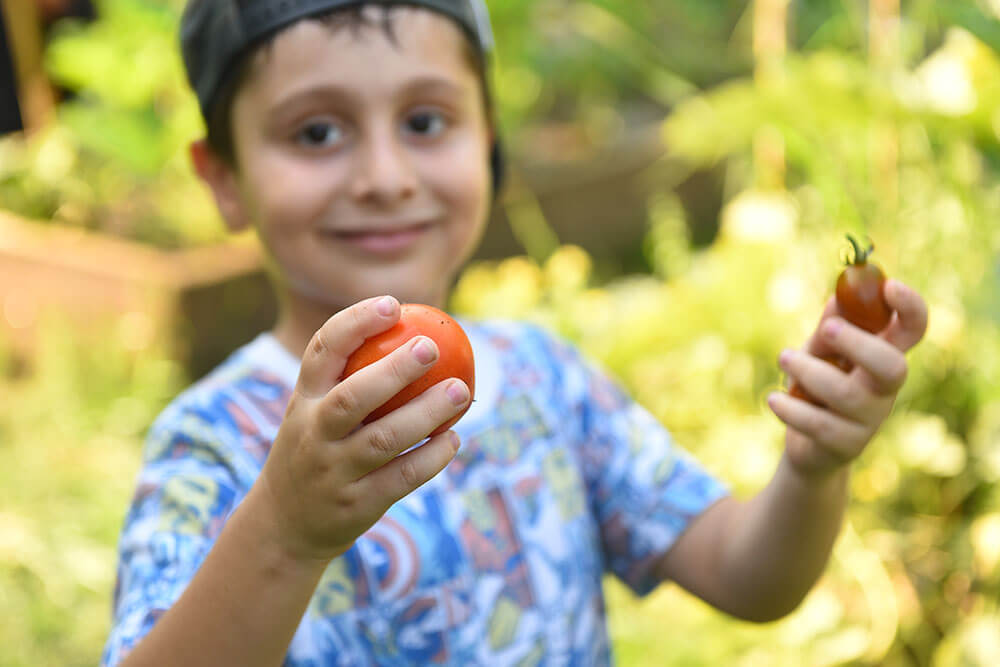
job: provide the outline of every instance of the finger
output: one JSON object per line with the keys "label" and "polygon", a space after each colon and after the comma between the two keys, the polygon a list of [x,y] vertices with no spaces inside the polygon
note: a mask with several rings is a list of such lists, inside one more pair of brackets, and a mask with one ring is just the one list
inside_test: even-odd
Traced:
{"label": "finger", "polygon": [[789,427],[807,438],[825,454],[840,463],[846,463],[856,458],[869,438],[869,429],[863,425],[781,392],[774,392],[768,398],[768,405],[778,418]]}
{"label": "finger", "polygon": [[453,378],[439,383],[412,400],[381,418],[363,427],[350,436],[351,459],[348,474],[355,478],[361,477],[386,464],[403,452],[423,440],[437,428],[460,413],[468,404],[470,397],[469,387],[461,380]]}
{"label": "finger", "polygon": [[399,301],[390,296],[369,298],[335,314],[315,333],[303,354],[302,363],[297,385],[298,392],[309,397],[323,397],[337,382],[350,355],[368,338],[388,329],[398,321],[400,313]]}
{"label": "finger", "polygon": [[[814,332],[809,339],[804,347],[805,350],[816,356],[829,356],[833,351],[826,343],[823,339]],[[833,317],[839,316],[839,313],[835,297],[831,296],[826,303],[817,325],[817,332],[824,322]]]}
{"label": "finger", "polygon": [[891,309],[896,312],[886,331],[881,335],[897,348],[905,352],[917,344],[923,337],[926,331],[928,323],[928,309],[925,301],[918,293],[901,282],[894,279],[888,279],[884,288],[885,298]]}
{"label": "finger", "polygon": [[907,375],[907,365],[905,356],[901,350],[883,338],[872,334],[840,318],[831,318],[821,328],[820,333],[831,347],[863,371],[859,376],[866,386],[879,395],[891,395],[896,393],[904,383]]}
{"label": "finger", "polygon": [[454,457],[460,446],[459,437],[452,431],[446,431],[423,444],[400,456],[396,457],[389,463],[377,469],[356,482],[359,487],[359,493],[372,497],[385,498],[387,507],[410,493],[440,473]]}
{"label": "finger", "polygon": [[827,406],[839,413],[855,419],[862,419],[867,396],[865,390],[854,383],[848,373],[832,363],[804,352],[793,350],[784,350],[779,358],[779,365],[800,388],[805,390],[806,395],[816,400],[823,406]]}
{"label": "finger", "polygon": [[388,401],[407,386],[422,376],[435,364],[439,357],[439,351],[435,342],[427,336],[415,336],[381,359],[360,369],[333,387],[321,401],[319,408],[323,434],[329,440],[342,438],[357,427],[365,417]]}

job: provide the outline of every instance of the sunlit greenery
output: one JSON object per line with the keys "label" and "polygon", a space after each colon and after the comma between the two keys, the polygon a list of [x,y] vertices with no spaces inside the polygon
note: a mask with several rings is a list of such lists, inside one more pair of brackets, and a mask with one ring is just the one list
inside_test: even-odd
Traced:
{"label": "sunlit greenery", "polygon": [[[855,466],[848,519],[827,574],[797,612],[766,627],[733,621],[668,585],[640,601],[609,579],[609,610],[616,651],[621,665],[983,665],[1000,664],[1000,264],[1000,56],[986,44],[1000,45],[988,2],[904,2],[895,59],[873,66],[868,56],[866,2],[792,3],[789,57],[754,73],[747,3],[697,0],[661,3],[513,0],[493,3],[500,49],[495,79],[505,125],[511,135],[541,120],[580,123],[595,141],[608,140],[632,115],[659,123],[666,156],[643,176],[663,185],[648,198],[647,273],[596,281],[589,253],[574,246],[469,267],[454,293],[452,307],[467,316],[529,318],[577,343],[668,426],[677,439],[744,497],[765,485],[781,452],[783,430],[764,402],[783,381],[775,362],[782,348],[802,345],[831,293],[848,232],[873,239],[880,266],[922,292],[932,309],[927,339],[910,354],[910,375],[892,416]],[[128,322],[108,322],[104,335],[80,338],[56,318],[46,327],[33,365],[0,355],[0,666],[94,664],[107,631],[117,534],[137,470],[142,434],[156,412],[190,380],[162,350],[124,345]],[[172,34],[180,1],[102,0],[103,20],[89,27],[67,26],[48,52],[51,70],[80,96],[63,107],[59,121],[27,142],[0,141],[0,206],[173,247],[222,238],[211,204],[190,173],[183,145],[201,129],[193,99],[185,90]],[[721,164],[726,173],[725,205],[715,241],[693,250],[690,227],[672,187],[687,174]]]}
{"label": "sunlit greenery", "polygon": [[2,667],[38,665],[82,666],[95,665],[108,630],[117,538],[126,505],[134,487],[143,432],[159,410],[185,385],[183,368],[154,349],[128,354],[128,318],[112,322],[82,341],[57,314],[48,315],[30,374],[16,367],[10,354],[0,353],[5,373],[0,384],[0,547],[0,658]]}

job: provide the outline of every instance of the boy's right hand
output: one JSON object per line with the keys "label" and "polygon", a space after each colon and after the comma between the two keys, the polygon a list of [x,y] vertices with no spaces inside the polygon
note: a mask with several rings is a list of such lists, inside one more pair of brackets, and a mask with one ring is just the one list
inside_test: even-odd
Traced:
{"label": "boy's right hand", "polygon": [[444,381],[376,422],[361,427],[362,419],[432,367],[438,356],[436,344],[426,336],[413,339],[382,359],[338,382],[347,359],[366,339],[393,326],[400,317],[400,304],[390,296],[365,300],[332,316],[313,337],[304,353],[299,378],[273,446],[253,491],[259,494],[256,510],[264,514],[266,530],[283,552],[294,559],[329,560],[344,552],[396,502],[439,473],[458,451],[458,436],[450,430],[407,452],[440,425],[461,411],[469,400],[469,388],[458,378]]}

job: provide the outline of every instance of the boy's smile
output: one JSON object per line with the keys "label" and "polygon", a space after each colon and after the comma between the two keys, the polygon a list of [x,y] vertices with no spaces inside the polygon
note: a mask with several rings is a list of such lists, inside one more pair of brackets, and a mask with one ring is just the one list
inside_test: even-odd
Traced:
{"label": "boy's smile", "polygon": [[356,225],[346,225],[341,228],[322,228],[318,230],[321,238],[338,243],[345,243],[356,247],[358,251],[375,257],[382,256],[386,258],[403,253],[413,247],[434,224],[434,217],[416,216],[412,222],[407,220],[373,221]]}
{"label": "boy's smile", "polygon": [[266,249],[282,303],[282,314],[275,335],[297,351],[332,313],[372,295],[392,294],[400,300],[442,306],[455,275],[474,251],[483,233],[491,201],[489,158],[492,134],[477,73],[465,55],[468,45],[462,32],[450,19],[419,8],[397,7],[390,10],[392,38],[382,28],[383,9],[373,7],[372,22],[357,31],[328,22],[302,21],[281,33],[252,59],[248,77],[233,100],[232,121],[236,168],[208,180],[231,229],[255,226]]}

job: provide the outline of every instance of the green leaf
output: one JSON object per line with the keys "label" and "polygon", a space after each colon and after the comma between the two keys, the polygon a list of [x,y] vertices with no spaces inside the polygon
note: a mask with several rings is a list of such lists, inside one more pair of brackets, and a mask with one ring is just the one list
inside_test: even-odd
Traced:
{"label": "green leaf", "polygon": [[1000,20],[988,14],[968,0],[938,0],[937,9],[943,19],[960,27],[973,34],[985,44],[997,51],[1000,52]]}
{"label": "green leaf", "polygon": [[162,120],[151,110],[121,110],[91,107],[83,103],[75,103],[64,107],[61,111],[61,121],[71,129],[82,146],[110,159],[121,162],[124,167],[146,175],[154,174],[163,167],[170,156],[162,140],[164,132]]}

